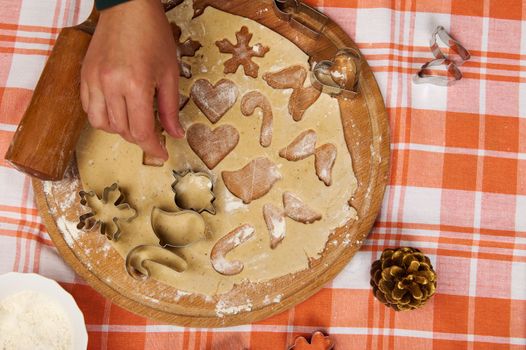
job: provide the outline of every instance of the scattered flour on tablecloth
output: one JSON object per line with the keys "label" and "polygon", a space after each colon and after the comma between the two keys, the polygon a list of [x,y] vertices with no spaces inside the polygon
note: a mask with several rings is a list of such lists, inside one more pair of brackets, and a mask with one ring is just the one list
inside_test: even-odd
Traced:
{"label": "scattered flour on tablecloth", "polygon": [[61,306],[46,296],[40,293],[32,291],[23,291],[7,297],[0,301],[0,349],[7,350],[23,349],[40,350],[49,349],[64,350],[72,348],[72,334],[71,323],[67,315]]}

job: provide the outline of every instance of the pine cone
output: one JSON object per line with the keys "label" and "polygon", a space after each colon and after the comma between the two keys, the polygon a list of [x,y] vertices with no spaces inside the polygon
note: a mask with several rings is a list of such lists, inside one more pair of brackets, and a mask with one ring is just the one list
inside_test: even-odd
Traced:
{"label": "pine cone", "polygon": [[416,248],[403,247],[396,249],[385,249],[380,258],[372,264],[370,281],[375,297],[387,306],[399,311],[416,309],[424,305],[427,300],[435,293],[437,280],[436,272],[434,271],[429,258]]}

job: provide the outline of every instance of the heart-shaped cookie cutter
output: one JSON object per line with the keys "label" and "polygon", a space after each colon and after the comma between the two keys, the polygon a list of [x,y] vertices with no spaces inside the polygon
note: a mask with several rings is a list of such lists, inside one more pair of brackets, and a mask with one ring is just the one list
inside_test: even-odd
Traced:
{"label": "heart-shaped cookie cutter", "polygon": [[[100,199],[93,190],[87,192],[83,191],[79,191],[80,201],[81,205],[90,208],[89,212],[80,216],[77,228],[90,231],[96,228],[99,228],[100,233],[106,236],[108,240],[117,241],[121,234],[121,229],[119,224],[119,221],[129,222],[138,216],[138,212],[127,203],[126,204],[124,195],[116,183],[114,183],[110,186],[104,188],[102,195]],[[108,232],[108,223],[96,218],[97,213],[89,204],[89,198],[96,198],[104,205],[108,204],[111,192],[118,192],[119,195],[112,204],[121,212],[130,212],[131,215],[124,217],[113,216],[111,220],[115,228],[115,232]]]}
{"label": "heart-shaped cookie cutter", "polygon": [[361,56],[359,52],[352,48],[340,48],[337,52],[332,60],[324,60],[315,64],[310,74],[312,86],[324,93],[328,94],[333,97],[353,98],[359,93],[358,88],[361,60]]}
{"label": "heart-shaped cookie cutter", "polygon": [[274,10],[278,18],[289,22],[292,27],[313,38],[317,38],[323,31],[328,21],[328,17],[319,11],[305,4],[298,0],[274,0]]}

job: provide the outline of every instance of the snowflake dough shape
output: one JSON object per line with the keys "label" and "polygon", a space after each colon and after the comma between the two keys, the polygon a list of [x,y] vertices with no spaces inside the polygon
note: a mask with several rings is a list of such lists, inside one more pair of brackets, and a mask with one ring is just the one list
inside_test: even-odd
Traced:
{"label": "snowflake dough shape", "polygon": [[253,35],[246,26],[242,26],[239,32],[236,32],[237,41],[236,45],[232,44],[228,39],[225,39],[215,42],[221,53],[232,54],[233,57],[224,62],[224,73],[235,73],[240,65],[242,65],[244,69],[245,75],[255,78],[258,76],[259,66],[252,61],[252,57],[264,57],[269,50],[269,48],[259,43],[249,47],[249,43]]}
{"label": "snowflake dough shape", "polygon": [[179,73],[181,77],[190,78],[192,77],[191,66],[190,64],[183,62],[182,57],[194,57],[196,52],[202,47],[201,43],[197,41],[192,40],[189,38],[183,42],[180,42],[182,32],[179,26],[172,22],[171,24],[173,35],[177,45],[177,57],[179,64]]}
{"label": "snowflake dough shape", "polygon": [[87,192],[83,191],[79,192],[81,205],[85,206],[90,208],[90,212],[80,216],[77,228],[80,229],[91,230],[96,228],[100,228],[100,233],[106,236],[107,239],[116,241],[120,238],[121,230],[119,223],[121,221],[128,222],[134,219],[137,215],[137,211],[124,201],[124,196],[115,182],[109,187],[104,188],[101,199],[96,195],[94,191]]}

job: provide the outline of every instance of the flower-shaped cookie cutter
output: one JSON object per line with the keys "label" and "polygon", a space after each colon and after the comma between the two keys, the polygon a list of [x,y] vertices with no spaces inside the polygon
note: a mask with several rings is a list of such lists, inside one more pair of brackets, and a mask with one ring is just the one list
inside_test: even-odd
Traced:
{"label": "flower-shaped cookie cutter", "polygon": [[324,60],[315,64],[311,72],[311,82],[312,86],[324,93],[328,94],[333,97],[354,98],[359,93],[358,88],[361,60],[361,56],[359,52],[352,48],[340,48],[337,52],[332,60]]}
{"label": "flower-shaped cookie cutter", "polygon": [[298,0],[274,0],[274,11],[278,18],[289,22],[292,27],[313,38],[317,38],[324,29],[328,21],[328,17],[319,11],[309,6],[304,4]]}
{"label": "flower-shaped cookie cutter", "polygon": [[174,200],[177,206],[185,210],[192,210],[198,213],[205,211],[213,215],[216,215],[216,210],[213,204],[215,197],[213,190],[213,181],[210,174],[203,172],[194,172],[190,170],[179,171],[173,171],[173,175],[175,179],[171,186],[174,193]]}
{"label": "flower-shaped cookie cutter", "polygon": [[137,217],[137,211],[126,202],[123,194],[117,184],[118,183],[114,183],[110,186],[104,188],[102,195],[100,199],[94,191],[80,191],[79,195],[81,199],[80,204],[89,208],[89,212],[80,216],[77,228],[89,231],[99,228],[101,234],[105,235],[110,240],[117,241],[121,234],[120,221],[129,222]]}
{"label": "flower-shaped cookie cutter", "polygon": [[151,214],[151,226],[153,231],[159,240],[159,245],[164,248],[168,247],[173,248],[186,248],[200,241],[207,239],[209,235],[207,226],[201,214],[191,210],[183,210],[175,212],[166,211],[157,207],[153,207]]}
{"label": "flower-shaped cookie cutter", "polygon": [[151,272],[150,268],[152,263],[162,265],[171,269],[177,273],[182,273],[187,269],[188,265],[186,260],[176,252],[154,245],[140,245],[135,247],[127,254],[125,266],[129,275],[135,279],[140,280],[146,280],[151,276]]}

